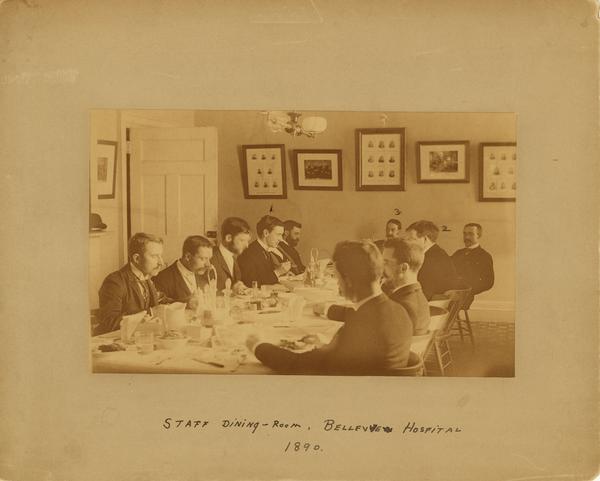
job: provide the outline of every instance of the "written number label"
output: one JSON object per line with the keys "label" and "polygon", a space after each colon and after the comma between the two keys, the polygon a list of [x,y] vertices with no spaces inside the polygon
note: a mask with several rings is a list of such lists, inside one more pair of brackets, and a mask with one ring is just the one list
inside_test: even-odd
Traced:
{"label": "written number label", "polygon": [[323,452],[322,448],[317,444],[306,443],[296,442],[289,441],[286,446],[284,452]]}

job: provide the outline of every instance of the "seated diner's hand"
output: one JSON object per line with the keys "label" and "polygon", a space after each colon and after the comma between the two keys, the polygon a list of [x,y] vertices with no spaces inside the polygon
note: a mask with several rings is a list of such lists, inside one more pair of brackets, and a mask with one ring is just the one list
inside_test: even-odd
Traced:
{"label": "seated diner's hand", "polygon": [[314,314],[319,315],[325,315],[326,309],[325,311],[326,304],[322,302],[318,302],[320,303],[315,303],[313,306],[313,310]]}
{"label": "seated diner's hand", "polygon": [[250,333],[252,334],[249,334],[246,340],[246,346],[250,352],[254,353],[254,351],[257,345],[263,342],[259,335],[255,333]]}
{"label": "seated diner's hand", "polygon": [[244,295],[248,289],[243,282],[239,281],[234,284],[233,289],[233,293],[236,295]]}
{"label": "seated diner's hand", "polygon": [[190,298],[187,303],[187,309],[196,311],[195,310],[197,309],[199,302],[198,298],[194,296],[195,297]]}
{"label": "seated diner's hand", "polygon": [[284,262],[283,262],[275,269],[275,273],[280,276],[287,273],[291,268],[291,263],[288,261]]}

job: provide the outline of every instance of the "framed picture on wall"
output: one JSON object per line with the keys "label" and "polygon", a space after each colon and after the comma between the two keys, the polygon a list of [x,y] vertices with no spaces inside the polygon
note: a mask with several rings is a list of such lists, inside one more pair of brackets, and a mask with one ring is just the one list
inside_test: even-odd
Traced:
{"label": "framed picture on wall", "polygon": [[479,201],[503,201],[514,202],[516,199],[516,168],[517,154],[516,143],[506,142],[497,142],[493,143],[480,143],[480,154],[479,177],[480,177],[479,196]]}
{"label": "framed picture on wall", "polygon": [[245,199],[274,198],[278,198],[283,199],[287,198],[285,160],[285,152],[283,144],[268,144],[264,145],[242,145],[242,179],[244,190]]}
{"label": "framed picture on wall", "polygon": [[416,151],[417,167],[417,183],[469,183],[469,141],[422,141],[417,143]]}
{"label": "framed picture on wall", "polygon": [[343,190],[342,162],[342,151],[329,149],[303,149],[303,150],[292,150],[292,168],[294,188],[298,190]]}
{"label": "framed picture on wall", "polygon": [[401,191],[405,190],[404,178],[405,174],[405,160],[404,156],[405,134],[405,128],[368,128],[356,130],[356,191]]}
{"label": "framed picture on wall", "polygon": [[118,142],[112,141],[98,140],[96,148],[96,163],[95,180],[98,199],[115,199],[116,174],[117,150]]}

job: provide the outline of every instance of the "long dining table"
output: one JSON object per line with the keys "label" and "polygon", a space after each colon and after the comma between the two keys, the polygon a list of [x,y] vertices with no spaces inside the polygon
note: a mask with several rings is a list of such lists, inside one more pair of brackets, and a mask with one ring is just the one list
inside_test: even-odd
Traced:
{"label": "long dining table", "polygon": [[[328,343],[333,337],[342,323],[328,319],[313,313],[313,307],[316,302],[343,302],[337,292],[337,288],[331,286],[307,287],[298,282],[294,285],[287,284],[294,292],[295,298],[302,297],[306,303],[301,312],[294,314],[290,308],[258,310],[232,310],[219,323],[209,326],[195,323],[193,311],[186,311],[186,322],[195,326],[194,336],[178,349],[165,349],[155,348],[151,353],[141,354],[134,343],[121,343],[121,350],[103,353],[100,346],[118,342],[121,338],[120,330],[92,337],[91,344],[91,354],[92,372],[97,373],[148,373],[265,374],[274,372],[256,359],[246,346],[246,340],[250,334],[258,335],[263,341],[275,344],[291,346],[295,353],[313,349],[316,345],[303,343],[302,339],[309,335],[320,343]],[[240,301],[237,305],[249,305]]]}

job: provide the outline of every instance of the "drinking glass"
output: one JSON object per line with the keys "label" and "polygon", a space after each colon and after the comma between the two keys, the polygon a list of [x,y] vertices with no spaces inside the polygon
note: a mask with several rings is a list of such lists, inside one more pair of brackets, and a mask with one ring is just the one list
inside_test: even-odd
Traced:
{"label": "drinking glass", "polygon": [[148,354],[154,351],[154,331],[136,331],[134,335],[135,343],[137,350],[138,354]]}

